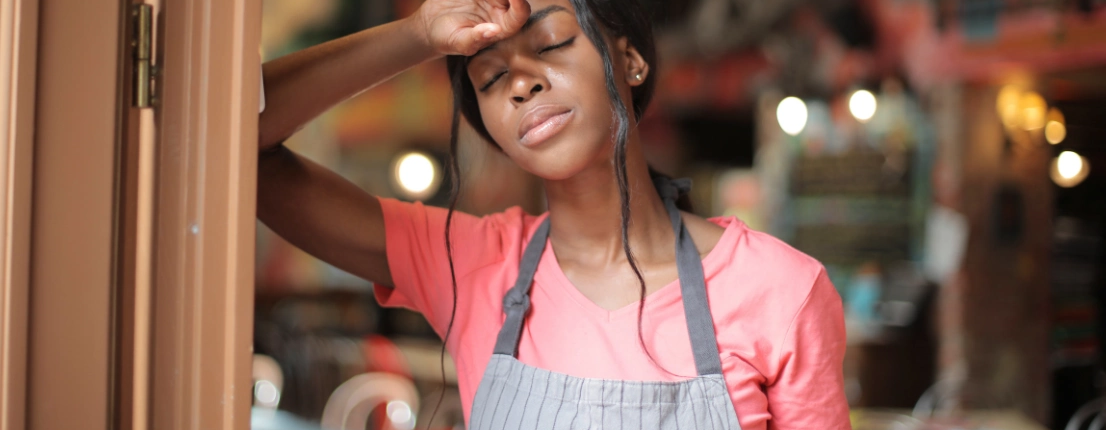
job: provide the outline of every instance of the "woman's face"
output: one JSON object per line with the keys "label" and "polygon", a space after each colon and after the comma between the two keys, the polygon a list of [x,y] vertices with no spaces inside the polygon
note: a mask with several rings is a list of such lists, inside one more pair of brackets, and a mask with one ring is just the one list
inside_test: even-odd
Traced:
{"label": "woman's face", "polygon": [[[521,32],[476,54],[469,61],[468,74],[476,93],[481,115],[488,131],[504,152],[524,169],[544,179],[556,180],[567,179],[595,162],[608,162],[612,149],[613,114],[607,90],[602,59],[595,47],[578,25],[573,7],[568,0],[531,0],[532,19]],[[629,104],[631,86],[644,81],[648,68],[623,38],[610,45],[616,81],[625,104]]]}

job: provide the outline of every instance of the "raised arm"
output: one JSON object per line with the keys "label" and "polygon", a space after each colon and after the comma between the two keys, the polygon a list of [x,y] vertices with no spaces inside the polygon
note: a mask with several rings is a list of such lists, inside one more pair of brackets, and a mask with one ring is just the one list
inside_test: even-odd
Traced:
{"label": "raised arm", "polygon": [[311,120],[340,102],[374,86],[411,67],[438,56],[425,39],[425,33],[420,31],[417,20],[412,17],[375,27],[290,54],[263,64],[263,72],[267,107],[259,119],[259,142],[263,150],[285,139]]}
{"label": "raised arm", "polygon": [[386,258],[383,214],[378,200],[342,177],[279,145],[289,136],[329,108],[421,62],[447,54],[470,54],[519,30],[530,14],[525,0],[427,0],[415,15],[288,55],[265,64],[263,68],[267,110],[259,118],[258,218],[275,232],[310,254],[351,273],[379,283],[391,284],[392,280]]}

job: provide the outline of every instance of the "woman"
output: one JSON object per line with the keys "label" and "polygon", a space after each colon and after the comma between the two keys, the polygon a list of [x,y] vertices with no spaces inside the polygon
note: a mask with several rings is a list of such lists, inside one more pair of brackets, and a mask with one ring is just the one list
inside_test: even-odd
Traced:
{"label": "woman", "polygon": [[[849,427],[842,378],[844,331],[840,300],[820,263],[731,217],[708,220],[676,209],[687,184],[652,176],[645,161],[636,125],[653,92],[655,55],[650,25],[637,0],[428,0],[414,16],[272,61],[264,69],[269,109],[261,116],[258,218],[294,244],[336,266],[375,282],[378,300],[385,306],[403,306],[422,312],[442,337],[455,362],[469,429],[533,428],[552,429],[611,428],[841,429]],[[409,67],[444,54],[448,59],[456,108],[487,141],[544,182],[549,212],[533,217],[516,208],[482,218],[369,195],[344,179],[278,145],[295,129],[334,104]]]}

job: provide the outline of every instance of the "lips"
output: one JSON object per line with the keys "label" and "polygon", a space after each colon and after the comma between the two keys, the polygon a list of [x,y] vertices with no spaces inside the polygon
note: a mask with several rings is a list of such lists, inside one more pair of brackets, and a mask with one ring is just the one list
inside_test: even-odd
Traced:
{"label": "lips", "polygon": [[563,129],[573,115],[573,111],[567,107],[555,105],[543,105],[534,108],[525,113],[520,122],[519,133],[519,138],[522,144],[528,146],[534,146],[548,139]]}

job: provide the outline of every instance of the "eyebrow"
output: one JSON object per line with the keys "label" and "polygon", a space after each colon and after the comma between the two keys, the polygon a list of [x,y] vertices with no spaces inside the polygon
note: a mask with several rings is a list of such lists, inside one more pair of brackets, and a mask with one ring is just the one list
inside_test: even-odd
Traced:
{"label": "eyebrow", "polygon": [[[523,32],[547,17],[556,12],[568,12],[567,8],[557,5],[552,5],[531,14],[526,23],[524,23],[519,32]],[[482,49],[469,58],[473,58],[497,47],[498,43],[497,42]]]}

